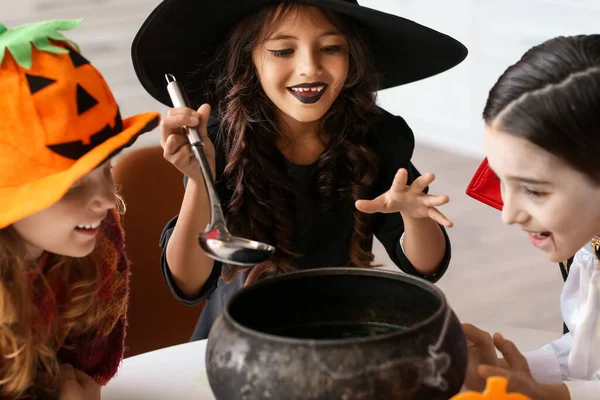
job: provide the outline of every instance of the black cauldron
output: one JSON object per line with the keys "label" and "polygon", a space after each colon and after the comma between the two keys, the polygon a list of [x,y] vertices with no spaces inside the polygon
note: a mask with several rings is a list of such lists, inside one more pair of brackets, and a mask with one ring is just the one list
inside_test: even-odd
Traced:
{"label": "black cauldron", "polygon": [[207,345],[206,364],[209,382],[217,400],[305,400],[335,399],[340,400],[377,400],[448,399],[460,391],[465,375],[467,363],[466,343],[459,321],[440,290],[425,280],[398,273],[374,269],[350,268],[327,268],[295,272],[264,280],[244,288],[232,297],[210,331]]}

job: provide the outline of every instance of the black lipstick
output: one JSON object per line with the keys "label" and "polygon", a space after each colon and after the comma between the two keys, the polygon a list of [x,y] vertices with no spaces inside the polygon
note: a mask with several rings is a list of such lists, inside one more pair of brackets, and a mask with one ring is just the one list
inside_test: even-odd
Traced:
{"label": "black lipstick", "polygon": [[[313,104],[319,101],[323,94],[326,90],[328,86],[325,82],[313,82],[311,83],[304,83],[292,86],[287,88],[291,94],[301,102],[305,104]],[[319,90],[316,88],[322,88]]]}

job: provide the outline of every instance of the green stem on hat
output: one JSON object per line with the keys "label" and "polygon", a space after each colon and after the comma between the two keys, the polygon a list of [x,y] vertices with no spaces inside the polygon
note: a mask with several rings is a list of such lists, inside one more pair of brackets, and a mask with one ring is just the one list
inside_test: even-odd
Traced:
{"label": "green stem on hat", "polygon": [[70,30],[82,23],[82,19],[76,20],[52,20],[22,25],[8,30],[4,25],[0,24],[0,65],[1,67],[6,51],[9,51],[17,63],[24,68],[30,69],[32,65],[33,51],[33,47],[40,51],[56,54],[66,54],[68,50],[59,46],[53,45],[50,40],[66,42],[78,49],[78,45],[64,36],[58,31]]}

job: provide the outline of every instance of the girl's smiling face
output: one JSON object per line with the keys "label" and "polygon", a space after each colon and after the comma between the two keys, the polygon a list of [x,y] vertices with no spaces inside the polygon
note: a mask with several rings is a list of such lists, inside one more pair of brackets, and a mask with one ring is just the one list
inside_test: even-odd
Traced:
{"label": "girl's smiling face", "polygon": [[61,255],[76,257],[84,257],[91,253],[95,246],[97,234],[103,221],[109,210],[116,207],[116,193],[109,160],[86,175],[73,185],[69,191],[56,203],[52,206],[16,222],[12,226],[25,242],[28,256],[32,260],[36,259],[45,251]]}
{"label": "girl's smiling face", "polygon": [[540,147],[522,138],[516,137],[488,124],[485,133],[485,148],[490,167],[500,179],[503,203],[502,217],[504,224],[519,224],[527,233],[531,243],[553,262],[564,261],[571,257],[590,240],[600,233],[600,187],[588,177]]}
{"label": "girl's smiling face", "polygon": [[279,118],[285,121],[291,119],[300,122],[315,122],[325,115],[342,90],[348,74],[349,64],[348,41],[319,9],[314,7],[302,7],[288,14],[266,39],[253,49],[252,58],[263,90],[275,106]]}

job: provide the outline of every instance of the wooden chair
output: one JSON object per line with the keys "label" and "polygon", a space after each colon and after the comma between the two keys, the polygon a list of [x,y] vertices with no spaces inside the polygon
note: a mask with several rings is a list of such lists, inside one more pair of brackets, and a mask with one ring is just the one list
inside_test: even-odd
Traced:
{"label": "wooden chair", "polygon": [[163,228],[170,219],[179,212],[184,191],[182,174],[163,158],[160,145],[129,150],[116,161],[113,173],[119,193],[125,201],[127,209],[123,218],[123,224],[126,235],[126,250],[131,263],[131,292],[128,317],[128,327],[126,339],[126,357],[189,341],[203,306],[189,307],[178,302],[171,294],[163,278],[160,265],[161,255],[159,240]]}

